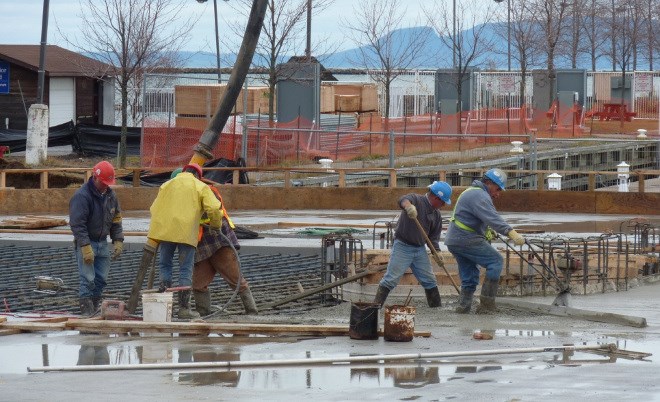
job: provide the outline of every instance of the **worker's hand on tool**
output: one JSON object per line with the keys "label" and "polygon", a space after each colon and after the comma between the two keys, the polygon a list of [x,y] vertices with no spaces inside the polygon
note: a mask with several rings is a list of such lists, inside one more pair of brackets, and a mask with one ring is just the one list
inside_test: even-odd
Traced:
{"label": "worker's hand on tool", "polygon": [[84,263],[87,264],[93,264],[94,260],[94,253],[90,243],[81,247],[81,251]]}
{"label": "worker's hand on tool", "polygon": [[406,213],[409,218],[414,219],[418,216],[416,207],[412,204],[410,204],[404,208]]}
{"label": "worker's hand on tool", "polygon": [[523,236],[518,233],[514,230],[512,230],[508,233],[508,237],[514,242],[514,244],[519,246],[525,244],[525,240]]}
{"label": "worker's hand on tool", "polygon": [[111,256],[111,260],[113,261],[117,260],[123,251],[123,241],[119,240],[114,240],[113,243],[114,247],[113,252]]}

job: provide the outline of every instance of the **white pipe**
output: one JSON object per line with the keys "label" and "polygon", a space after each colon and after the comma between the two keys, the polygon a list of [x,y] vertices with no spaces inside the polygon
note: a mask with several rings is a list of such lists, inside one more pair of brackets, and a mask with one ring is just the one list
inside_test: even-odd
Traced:
{"label": "white pipe", "polygon": [[382,363],[389,361],[455,357],[526,353],[560,352],[567,351],[601,350],[606,348],[610,353],[617,349],[615,344],[606,344],[604,345],[581,346],[569,345],[546,347],[536,347],[512,349],[513,348],[486,350],[426,353],[419,353],[388,355],[356,356],[296,359],[237,361],[199,362],[185,363],[159,363],[112,365],[49,366],[39,367],[28,367],[27,372],[80,371],[108,371],[131,370],[176,369],[223,368],[231,369],[236,368],[305,365],[363,362],[375,362]]}

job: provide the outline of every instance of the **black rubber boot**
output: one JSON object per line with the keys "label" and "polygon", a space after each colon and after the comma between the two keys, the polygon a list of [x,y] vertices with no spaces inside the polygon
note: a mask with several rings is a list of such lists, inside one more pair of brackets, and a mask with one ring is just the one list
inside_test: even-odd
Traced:
{"label": "black rubber boot", "polygon": [[209,291],[200,291],[194,290],[193,292],[195,303],[195,309],[202,317],[207,316],[217,311],[217,309],[213,309],[211,305],[211,296]]}
{"label": "black rubber boot", "polygon": [[102,298],[100,297],[92,297],[93,307],[94,311],[93,315],[97,315],[101,313],[101,308]]}
{"label": "black rubber boot", "polygon": [[246,288],[243,292],[239,293],[239,295],[243,304],[246,314],[251,315],[258,315],[258,310],[250,288]]}
{"label": "black rubber boot", "polygon": [[480,296],[480,303],[476,310],[476,314],[490,314],[496,312],[495,296],[496,297],[499,285],[499,279],[497,280],[485,279],[482,288]]}
{"label": "black rubber boot", "polygon": [[455,312],[461,314],[468,314],[471,309],[474,292],[475,291],[469,290],[464,289],[466,288],[462,288],[460,293],[458,305],[455,309]]}
{"label": "black rubber boot", "polygon": [[429,307],[441,307],[441,296],[440,296],[438,287],[436,285],[436,287],[429,289],[425,289],[425,291],[427,302]]}
{"label": "black rubber boot", "polygon": [[374,299],[374,303],[377,303],[382,307],[389,294],[390,291],[391,290],[381,285],[379,285]]}
{"label": "black rubber boot", "polygon": [[79,303],[81,314],[82,316],[86,317],[90,317],[95,314],[94,313],[95,311],[93,302],[91,298],[80,298]]}

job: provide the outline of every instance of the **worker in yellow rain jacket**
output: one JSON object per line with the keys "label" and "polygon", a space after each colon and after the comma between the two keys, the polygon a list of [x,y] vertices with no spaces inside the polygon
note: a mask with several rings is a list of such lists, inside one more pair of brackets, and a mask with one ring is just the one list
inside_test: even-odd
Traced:
{"label": "worker in yellow rain jacket", "polygon": [[[159,290],[163,291],[168,288],[172,287],[173,258],[175,250],[178,250],[180,271],[179,272],[179,286],[191,286],[195,252],[198,240],[198,230],[200,218],[204,212],[208,215],[210,226],[219,229],[222,222],[222,212],[220,202],[206,184],[199,180],[203,174],[201,167],[194,163],[185,166],[180,174],[162,185],[156,198],[150,208],[151,218],[148,237],[158,242],[160,253],[159,269],[161,282]],[[191,290],[179,291],[179,302],[178,319],[184,319],[199,318],[199,314],[190,308]]]}

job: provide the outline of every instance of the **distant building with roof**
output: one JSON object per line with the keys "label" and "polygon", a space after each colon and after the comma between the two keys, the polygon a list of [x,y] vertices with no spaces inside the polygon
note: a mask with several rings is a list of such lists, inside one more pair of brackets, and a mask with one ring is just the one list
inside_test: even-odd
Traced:
{"label": "distant building with roof", "polygon": [[[55,45],[47,45],[45,55],[45,74],[43,103],[49,106],[49,127],[71,121],[78,123],[114,125],[114,75],[112,66]],[[27,129],[27,113],[31,105],[37,102],[38,92],[38,77],[40,50],[40,45],[0,45],[0,128]]]}

